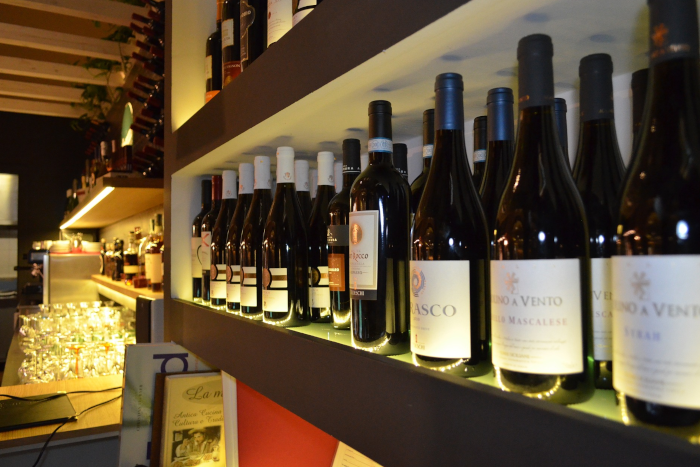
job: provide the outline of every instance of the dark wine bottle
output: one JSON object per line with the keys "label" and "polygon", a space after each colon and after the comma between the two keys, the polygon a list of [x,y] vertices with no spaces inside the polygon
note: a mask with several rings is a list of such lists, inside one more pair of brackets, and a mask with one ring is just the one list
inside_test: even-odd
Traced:
{"label": "dark wine bottle", "polygon": [[415,365],[465,377],[481,376],[492,370],[490,350],[490,317],[488,300],[490,243],[485,217],[468,166],[464,130],[463,91],[462,75],[454,73],[446,73],[437,76],[435,84],[435,145],[432,165],[423,195],[416,213],[412,235],[411,258],[411,349]]}
{"label": "dark wine bottle", "polygon": [[[416,211],[425,187],[431,165],[434,147],[434,109],[428,109],[423,112],[423,170],[411,185],[411,210],[412,216]],[[411,220],[411,225],[414,223]]]}
{"label": "dark wine bottle", "polygon": [[410,242],[409,221],[410,187],[392,164],[392,149],[391,104],[387,101],[374,101],[369,104],[369,166],[357,178],[351,189],[350,238],[350,288],[352,300],[352,343],[354,347],[383,355],[403,354],[409,350],[409,280],[408,267]]}
{"label": "dark wine bottle", "polygon": [[553,402],[571,404],[588,400],[594,392],[591,333],[589,237],[584,208],[576,186],[564,158],[557,134],[554,111],[554,94],[551,37],[536,33],[521,39],[518,45],[520,113],[513,168],[500,203],[494,234],[494,259],[491,263],[492,357],[498,384],[502,389]]}
{"label": "dark wine bottle", "polygon": [[283,36],[292,28],[293,10],[292,0],[269,0],[267,6],[268,10],[267,19],[267,47],[269,47]]}
{"label": "dark wine bottle", "polygon": [[229,225],[226,244],[226,283],[226,293],[227,311],[236,314],[240,313],[241,272],[240,263],[240,243],[243,224],[252,202],[254,186],[254,169],[253,164],[247,163],[241,163],[239,166],[239,188],[238,199],[235,210]]}
{"label": "dark wine bottle", "polygon": [[127,248],[123,253],[123,263],[124,281],[126,285],[133,285],[133,279],[137,276],[139,271],[138,260],[138,252],[136,248],[135,231],[129,231],[129,238]]}
{"label": "dark wine bottle", "polygon": [[201,233],[201,237],[202,241],[199,256],[202,267],[202,303],[209,305],[210,301],[211,254],[212,232],[219,214],[222,202],[222,176],[212,176],[212,209],[202,218]]}
{"label": "dark wine bottle", "polygon": [[408,178],[408,167],[407,154],[408,150],[406,144],[398,143],[397,144],[393,144],[392,161],[396,169],[402,176],[406,181]]}
{"label": "dark wine bottle", "polygon": [[345,139],[343,143],[343,161],[342,190],[329,202],[329,222],[327,236],[328,249],[329,285],[333,323],[335,329],[349,329],[351,316],[350,278],[349,237],[350,191],[356,178],[360,172],[360,141],[356,139]]}
{"label": "dark wine bottle", "polygon": [[697,370],[700,347],[700,321],[698,317],[700,262],[700,211],[697,206],[700,195],[700,78],[697,5],[695,0],[649,0],[650,24],[650,53],[649,86],[642,124],[639,131],[637,151],[624,186],[617,230],[617,256],[613,257],[613,289],[615,293],[613,312],[613,334],[614,388],[625,396],[622,404],[631,423],[642,423],[691,431],[696,437],[700,426],[700,375]]}
{"label": "dark wine bottle", "polygon": [[311,214],[312,204],[310,193],[310,189],[311,185],[309,177],[310,172],[309,169],[309,162],[305,160],[296,160],[294,164],[295,182],[295,186],[301,209],[303,218],[307,221],[309,220]]}
{"label": "dark wine bottle", "polygon": [[222,87],[230,83],[241,73],[240,44],[240,0],[224,0],[222,8],[221,44],[222,48]]}
{"label": "dark wine bottle", "polygon": [[241,285],[240,294],[241,302],[241,315],[254,320],[262,320],[263,309],[262,304],[262,274],[263,264],[262,247],[263,233],[272,202],[271,193],[270,159],[266,156],[256,156],[254,162],[255,179],[253,196],[250,207],[244,221],[241,236],[240,247]]}
{"label": "dark wine bottle", "polygon": [[221,36],[222,0],[217,0],[217,11],[216,30],[207,38],[206,45],[205,73],[206,81],[206,90],[205,101],[207,102],[213,98],[222,88],[222,59]]}
{"label": "dark wine bottle", "polygon": [[268,324],[284,327],[309,325],[308,245],[306,228],[307,220],[303,218],[294,183],[294,149],[290,147],[278,147],[277,152],[277,184],[275,194],[265,226],[262,244],[262,255],[263,268],[262,283],[263,291],[262,295],[263,321]]}
{"label": "dark wine bottle", "polygon": [[222,176],[222,203],[214,227],[212,231],[210,253],[211,260],[210,291],[210,306],[217,309],[224,310],[226,305],[227,294],[226,287],[227,282],[226,278],[227,270],[227,253],[226,244],[228,229],[237,204],[237,173],[233,170],[224,170]]}
{"label": "dark wine bottle", "polygon": [[318,171],[318,188],[310,218],[308,232],[309,295],[310,321],[322,323],[331,322],[331,306],[329,284],[328,242],[329,204],[335,194],[333,169],[334,165],[334,156],[332,152],[319,152],[317,157]]}
{"label": "dark wine bottle", "polygon": [[611,57],[606,54],[594,54],[582,58],[579,66],[580,86],[580,126],[579,141],[573,176],[585,207],[589,230],[589,245],[591,258],[592,320],[595,387],[605,389],[612,389],[612,305],[613,295],[611,279],[611,257],[615,250],[615,226],[618,209],[618,195],[624,171],[615,130],[612,77],[613,66]]}
{"label": "dark wine bottle", "polygon": [[632,97],[632,118],[633,142],[630,160],[628,167],[632,166],[634,162],[634,156],[637,152],[638,138],[639,131],[641,127],[647,92],[648,79],[649,69],[645,68],[632,73],[631,85]]}
{"label": "dark wine bottle", "polygon": [[486,164],[487,150],[487,116],[480,116],[475,118],[473,125],[473,175],[472,177],[475,188],[479,191],[483,180]]}
{"label": "dark wine bottle", "polygon": [[246,68],[263,53],[266,47],[267,35],[266,29],[267,23],[267,0],[240,0],[240,48],[241,72]]}
{"label": "dark wine bottle", "polygon": [[191,252],[191,269],[193,285],[193,300],[196,302],[202,302],[202,259],[200,256],[200,251],[202,247],[202,239],[201,230],[203,219],[211,210],[212,204],[212,184],[211,180],[202,180],[201,185],[201,210],[194,219],[192,225]]}
{"label": "dark wine bottle", "polygon": [[568,149],[568,138],[567,115],[567,104],[565,99],[561,98],[554,98],[554,109],[557,133],[567,167],[571,168]]}
{"label": "dark wine bottle", "polygon": [[487,138],[488,142],[487,151],[487,163],[482,184],[480,190],[480,199],[486,218],[489,235],[492,238],[500,200],[509,177],[513,161],[514,142],[513,93],[510,88],[496,88],[489,90],[487,98]]}

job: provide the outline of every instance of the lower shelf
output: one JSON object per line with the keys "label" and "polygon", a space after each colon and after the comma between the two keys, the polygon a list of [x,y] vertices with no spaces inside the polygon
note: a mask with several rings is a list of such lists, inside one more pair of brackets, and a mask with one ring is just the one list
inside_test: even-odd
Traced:
{"label": "lower shelf", "polygon": [[349,347],[349,332],[334,330],[331,325],[314,325],[291,329],[280,329],[189,302],[177,300],[166,300],[166,339],[172,339],[294,413],[385,466],[506,465],[572,466],[576,465],[619,466],[622,458],[626,464],[641,466],[676,465],[700,465],[700,449],[683,439],[650,429],[624,425],[613,391],[599,390],[591,401],[571,407],[564,407],[501,391],[490,376],[467,380],[416,367],[411,362],[410,353],[389,359]]}

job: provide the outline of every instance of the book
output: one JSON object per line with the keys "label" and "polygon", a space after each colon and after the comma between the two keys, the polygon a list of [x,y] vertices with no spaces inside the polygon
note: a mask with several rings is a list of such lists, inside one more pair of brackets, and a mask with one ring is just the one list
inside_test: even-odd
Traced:
{"label": "book", "polygon": [[220,373],[166,375],[164,387],[161,452],[161,465],[173,467],[186,467],[203,464],[209,467],[226,467],[226,456],[222,378]]}
{"label": "book", "polygon": [[171,343],[141,344],[127,346],[125,359],[124,384],[122,404],[122,425],[120,433],[119,467],[150,466],[150,450],[156,374],[165,373],[210,370],[214,369],[181,346]]}

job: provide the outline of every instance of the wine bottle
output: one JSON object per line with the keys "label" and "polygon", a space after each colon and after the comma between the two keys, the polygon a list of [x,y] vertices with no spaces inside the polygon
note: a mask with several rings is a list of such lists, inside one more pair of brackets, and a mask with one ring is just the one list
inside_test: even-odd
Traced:
{"label": "wine bottle", "polygon": [[478,192],[482,183],[486,165],[487,147],[487,116],[480,116],[475,118],[473,126],[473,142],[474,146],[473,157],[473,183]]}
{"label": "wine bottle", "polygon": [[342,180],[343,168],[343,162],[339,161],[335,161],[333,165],[334,189],[334,194],[338,193],[342,190],[343,184]]}
{"label": "wine bottle", "polygon": [[123,267],[124,273],[124,281],[126,285],[133,285],[134,276],[138,275],[138,254],[136,248],[135,234],[134,231],[130,231],[127,249],[123,254],[123,259],[124,263]]}
{"label": "wine bottle", "polygon": [[292,25],[293,11],[292,0],[267,0],[267,7],[268,11],[267,18],[267,48],[276,42],[291,29]]}
{"label": "wine bottle", "polygon": [[294,150],[290,147],[278,147],[277,152],[277,187],[265,226],[262,247],[262,257],[263,267],[262,282],[263,292],[262,297],[263,319],[265,323],[283,327],[301,326],[309,324],[308,245],[306,226],[308,220],[303,217],[296,192],[294,180]]}
{"label": "wine bottle", "polygon": [[318,189],[309,221],[308,235],[309,295],[310,321],[322,323],[331,322],[331,308],[329,284],[328,242],[329,204],[335,194],[334,181],[334,157],[333,152],[318,152],[317,160],[318,166]]}
{"label": "wine bottle", "polygon": [[267,0],[240,0],[240,47],[241,71],[245,70],[255,60],[264,52],[266,46],[267,6]]}
{"label": "wine bottle", "polygon": [[311,213],[312,205],[310,193],[309,166],[309,162],[305,160],[295,160],[294,164],[295,186],[301,209],[303,218],[308,221]]}
{"label": "wine bottle", "polygon": [[557,133],[567,167],[571,168],[568,149],[567,109],[567,104],[565,99],[561,98],[554,98],[554,108]]}
{"label": "wine bottle", "polygon": [[695,230],[700,224],[698,201],[700,197],[700,78],[697,5],[695,0],[660,1],[650,0],[649,88],[636,153],[624,186],[617,230],[617,256],[613,257],[613,288],[615,295],[613,310],[613,386],[624,396],[622,406],[631,422],[642,422],[658,426],[691,429],[696,435],[700,422],[700,374],[697,370],[700,347],[699,290],[696,282],[700,272],[700,236]]}
{"label": "wine bottle", "polygon": [[207,38],[206,45],[205,73],[206,81],[206,89],[205,102],[209,102],[222,88],[222,58],[221,54],[222,50],[221,39],[222,0],[217,0],[217,9],[216,30]]}
{"label": "wine bottle", "polygon": [[211,257],[211,250],[212,232],[219,214],[221,206],[222,188],[222,176],[212,176],[212,209],[202,218],[201,233],[201,238],[202,242],[199,254],[202,270],[202,303],[209,306],[210,298]]}
{"label": "wine bottle", "polygon": [[384,355],[402,354],[409,350],[409,287],[408,266],[410,246],[409,220],[410,186],[392,165],[392,133],[391,120],[392,110],[390,102],[380,100],[369,103],[369,166],[357,178],[351,189],[351,212],[349,216],[350,256],[352,263],[350,270],[350,288],[352,300],[352,345],[357,348]]}
{"label": "wine bottle", "polygon": [[114,264],[114,269],[112,275],[112,281],[122,281],[123,269],[124,262],[123,259],[123,241],[115,237],[113,258]]}
{"label": "wine bottle", "polygon": [[[648,67],[632,73],[631,85],[632,97],[632,119],[633,141],[630,161],[628,167],[632,166],[634,162],[633,158],[636,152],[639,130],[641,127],[647,92],[648,76]],[[625,175],[628,175],[628,170]]]}
{"label": "wine bottle", "polygon": [[594,390],[590,322],[590,262],[587,225],[583,204],[563,155],[556,132],[551,37],[536,33],[521,39],[518,45],[520,112],[513,167],[499,206],[494,235],[494,259],[491,263],[492,358],[498,384],[504,390],[563,404],[583,402],[591,397]]}
{"label": "wine bottle", "polygon": [[243,225],[246,216],[250,208],[253,196],[254,184],[254,171],[253,164],[247,163],[241,163],[239,166],[239,175],[240,179],[238,199],[234,213],[229,224],[226,245],[226,263],[227,267],[226,272],[227,281],[226,292],[227,311],[236,314],[240,313],[241,272],[240,265],[240,242]]}
{"label": "wine bottle", "polygon": [[329,285],[332,312],[333,326],[337,329],[349,329],[351,316],[350,277],[349,272],[349,231],[350,191],[353,184],[360,171],[360,141],[356,139],[345,139],[343,143],[343,161],[342,190],[329,202],[329,223],[327,232]]}
{"label": "wine bottle", "polygon": [[263,259],[262,248],[263,232],[272,201],[271,194],[270,159],[266,156],[256,156],[254,162],[255,179],[253,196],[250,207],[244,221],[241,235],[240,246],[241,285],[240,293],[241,303],[241,315],[250,319],[262,320],[263,311],[262,304],[262,279]]}
{"label": "wine bottle", "polygon": [[226,306],[227,298],[226,284],[227,266],[227,253],[226,244],[228,229],[237,204],[237,173],[233,170],[224,170],[222,176],[222,198],[221,207],[214,226],[212,230],[210,253],[211,262],[210,271],[210,306],[217,309],[224,310]]}
{"label": "wine bottle", "polygon": [[162,258],[163,236],[163,214],[156,214],[154,225],[154,233],[151,237],[145,252],[145,257],[146,275],[148,279],[148,289],[154,292],[161,292],[163,289],[163,273]]}
{"label": "wine bottle", "polygon": [[402,177],[406,180],[408,179],[408,169],[407,152],[407,148],[406,144],[399,143],[393,144],[392,159],[393,165]]}
{"label": "wine bottle", "polygon": [[221,38],[222,52],[222,71],[223,75],[222,82],[222,87],[230,83],[241,73],[240,44],[240,0],[224,0],[222,7],[222,34]]}
{"label": "wine bottle", "polygon": [[610,257],[615,251],[614,233],[618,207],[617,199],[624,171],[615,130],[612,79],[613,64],[610,56],[606,54],[592,54],[581,59],[579,68],[580,86],[580,126],[579,141],[573,176],[585,207],[589,230],[589,245],[591,258],[592,316],[593,345],[595,386],[604,389],[612,389],[612,303],[613,298]]}
{"label": "wine bottle", "polygon": [[464,130],[463,91],[462,75],[454,73],[445,73],[437,76],[435,83],[435,144],[432,164],[423,195],[416,212],[412,235],[411,254],[411,351],[416,365],[464,377],[481,376],[492,370],[490,351],[490,313],[486,294],[489,289],[489,236],[483,211],[468,167]]}
{"label": "wine bottle", "polygon": [[317,5],[322,0],[293,0],[293,13],[292,26],[296,26],[300,21],[315,9]]}
{"label": "wine bottle", "polygon": [[422,152],[423,158],[423,170],[413,182],[411,185],[411,210],[412,216],[414,215],[419,203],[425,187],[431,165],[434,147],[434,109],[428,109],[423,112],[423,148]]}
{"label": "wine bottle", "polygon": [[514,97],[511,88],[495,88],[488,91],[487,99],[487,163],[482,184],[480,190],[481,203],[484,210],[490,237],[492,237],[499,204],[502,194],[508,180],[513,160],[514,123],[513,112]]}

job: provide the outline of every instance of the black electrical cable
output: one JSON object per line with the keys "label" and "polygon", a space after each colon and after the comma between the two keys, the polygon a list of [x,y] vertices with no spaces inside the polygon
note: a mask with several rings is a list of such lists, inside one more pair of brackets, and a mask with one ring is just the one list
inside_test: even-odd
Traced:
{"label": "black electrical cable", "polygon": [[10,399],[17,400],[33,402],[41,402],[55,399],[64,395],[72,394],[91,393],[98,393],[121,389],[122,389],[121,385],[120,387],[116,387],[99,390],[88,390],[65,392],[61,392],[54,394],[48,396],[44,398],[38,399],[27,397],[23,397],[6,394],[0,394],[0,397],[6,397]]}
{"label": "black electrical cable", "polygon": [[[77,420],[79,416],[80,416],[90,410],[117,400],[122,397],[122,394],[111,399],[92,406],[86,409],[75,415],[68,420],[59,425],[50,435],[42,447],[36,460],[32,467],[37,467],[49,443],[58,430],[64,426],[68,422]],[[77,391],[72,393],[81,392],[102,392],[107,390],[103,390],[99,391]]]}

